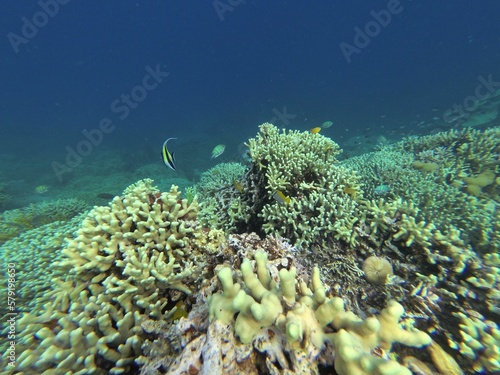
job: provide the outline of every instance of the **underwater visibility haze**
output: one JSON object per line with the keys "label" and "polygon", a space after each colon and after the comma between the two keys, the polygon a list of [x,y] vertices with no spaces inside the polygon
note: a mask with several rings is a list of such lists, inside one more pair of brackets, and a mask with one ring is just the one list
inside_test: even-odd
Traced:
{"label": "underwater visibility haze", "polygon": [[7,0],[0,4],[3,41],[0,45],[0,257],[2,264],[0,298],[0,374],[332,374],[341,375],[500,374],[500,22],[500,3],[492,0],[455,2],[422,0],[292,2],[288,0],[134,1]]}

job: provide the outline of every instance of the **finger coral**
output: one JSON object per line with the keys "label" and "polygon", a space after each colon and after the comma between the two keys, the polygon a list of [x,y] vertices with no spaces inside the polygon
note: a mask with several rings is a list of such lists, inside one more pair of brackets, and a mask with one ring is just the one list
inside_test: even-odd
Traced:
{"label": "finger coral", "polygon": [[[410,371],[394,360],[373,355],[372,351],[379,346],[390,352],[393,342],[418,347],[430,344],[431,340],[427,334],[412,328],[404,328],[399,324],[405,309],[395,301],[391,301],[379,316],[362,319],[345,309],[342,300],[336,297],[329,297],[316,268],[312,272],[309,285],[296,276],[295,266],[278,270],[277,265],[287,261],[277,259],[269,261],[266,254],[259,250],[253,253],[254,261],[244,259],[241,264],[241,276],[226,267],[222,267],[217,274],[222,290],[208,297],[208,312],[204,301],[200,301],[188,318],[179,324],[183,327],[199,328],[208,313],[209,324],[203,329],[204,333],[197,337],[189,339],[184,332],[177,331],[181,338],[183,351],[171,365],[167,374],[180,374],[188,369],[187,363],[194,364],[195,371],[203,373],[209,369],[206,359],[210,351],[217,359],[215,368],[221,368],[226,375],[240,373],[244,369],[250,373],[257,373],[258,364],[250,353],[257,350],[267,357],[265,364],[268,373],[277,373],[278,368],[285,369],[287,374],[309,373],[319,374],[318,365],[334,367],[339,375],[390,374],[410,374]],[[224,353],[221,344],[226,346]]]}
{"label": "finger coral", "polygon": [[123,195],[114,198],[107,207],[96,207],[84,218],[74,238],[70,240],[62,252],[64,257],[56,266],[68,276],[53,280],[59,287],[52,292],[52,300],[24,315],[19,322],[19,354],[17,371],[28,373],[48,373],[54,370],[58,373],[99,374],[132,372],[138,366],[133,362],[141,353],[141,346],[144,339],[141,324],[146,318],[166,319],[175,312],[175,298],[179,298],[180,294],[191,294],[189,283],[200,275],[205,264],[190,246],[190,240],[194,240],[196,229],[195,219],[198,209],[196,201],[190,204],[180,198],[180,193],[174,185],[169,192],[160,193],[152,184],[152,180],[142,180],[126,189]]}

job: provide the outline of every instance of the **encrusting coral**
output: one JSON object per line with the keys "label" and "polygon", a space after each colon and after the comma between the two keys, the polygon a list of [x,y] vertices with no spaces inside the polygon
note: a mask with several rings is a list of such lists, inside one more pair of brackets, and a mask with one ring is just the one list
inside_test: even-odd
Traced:
{"label": "encrusting coral", "polygon": [[30,313],[25,314],[19,321],[19,335],[17,369],[18,373],[33,374],[65,373],[82,374],[128,373],[136,368],[134,361],[140,354],[144,336],[141,324],[146,318],[167,319],[176,311],[176,302],[184,295],[192,293],[189,284],[202,275],[206,263],[199,251],[192,248],[189,241],[195,241],[197,229],[195,221],[198,207],[195,201],[190,204],[179,198],[180,194],[174,185],[169,192],[161,193],[152,184],[152,180],[142,180],[126,189],[122,197],[115,197],[107,207],[95,207],[82,222],[74,238],[70,240],[63,251],[64,257],[57,266],[67,273],[67,277],[53,280],[60,286],[50,293],[50,303],[45,299]]}

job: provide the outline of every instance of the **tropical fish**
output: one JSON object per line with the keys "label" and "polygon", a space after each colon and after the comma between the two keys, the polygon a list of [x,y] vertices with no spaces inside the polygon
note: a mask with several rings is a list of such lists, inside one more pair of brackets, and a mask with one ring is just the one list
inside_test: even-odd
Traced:
{"label": "tropical fish", "polygon": [[187,317],[188,315],[184,301],[180,300],[176,303],[174,313],[171,315],[169,319],[172,321],[175,321],[183,317]]}
{"label": "tropical fish", "polygon": [[40,185],[36,187],[34,191],[38,194],[42,194],[46,193],[49,189],[50,188],[46,185]]}
{"label": "tropical fish", "polygon": [[113,199],[115,196],[114,194],[108,193],[100,193],[96,195],[98,196],[97,197],[102,199],[109,200]]}
{"label": "tropical fish", "polygon": [[236,189],[241,193],[243,191],[243,187],[238,181],[234,180],[233,179],[233,184]]}
{"label": "tropical fish", "polygon": [[332,126],[333,124],[333,122],[331,121],[326,121],[322,123],[321,128],[326,129]]}
{"label": "tropical fish", "polygon": [[174,152],[170,153],[170,152],[167,147],[167,144],[169,140],[173,140],[178,138],[168,138],[163,144],[161,154],[162,154],[162,158],[165,165],[175,171],[176,170]]}
{"label": "tropical fish", "polygon": [[275,194],[273,196],[274,199],[279,203],[289,204],[291,199],[282,192],[283,191],[277,190]]}
{"label": "tropical fish", "polygon": [[322,128],[320,127],[315,127],[310,129],[310,133],[315,134],[320,132]]}
{"label": "tropical fish", "polygon": [[226,145],[222,144],[216,145],[212,152],[211,159],[217,158],[219,156],[223,153],[226,147]]}
{"label": "tropical fish", "polygon": [[348,194],[352,196],[355,196],[357,192],[357,189],[350,187],[344,187],[343,190],[346,194]]}
{"label": "tropical fish", "polygon": [[391,188],[387,185],[383,184],[375,187],[373,192],[374,192],[375,195],[384,195],[390,192],[391,190]]}

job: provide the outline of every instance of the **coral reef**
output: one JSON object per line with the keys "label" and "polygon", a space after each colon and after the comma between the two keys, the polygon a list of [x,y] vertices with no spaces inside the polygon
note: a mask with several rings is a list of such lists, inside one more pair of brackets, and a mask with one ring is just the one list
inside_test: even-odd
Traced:
{"label": "coral reef", "polygon": [[467,186],[474,185],[481,187],[481,194],[493,200],[499,201],[500,187],[495,183],[495,177],[500,175],[500,161],[497,157],[500,153],[500,127],[494,127],[482,131],[470,128],[459,130],[452,130],[448,132],[428,136],[407,138],[391,147],[392,148],[413,154],[416,160],[425,159],[425,163],[434,163],[438,165],[437,175],[445,182],[460,187],[463,191],[467,191]]}
{"label": "coral reef", "polygon": [[[16,265],[16,304],[18,313],[27,312],[34,308],[36,303],[42,304],[50,299],[50,293],[53,279],[64,277],[64,272],[55,266],[55,262],[62,259],[61,250],[66,244],[66,238],[73,236],[82,218],[80,214],[69,221],[51,223],[23,232],[16,238],[5,242],[0,248],[0,258]],[[3,287],[0,291],[0,297],[1,301],[7,301],[6,291]],[[0,280],[2,285],[7,285],[6,273],[1,273]],[[0,308],[0,316],[5,316],[7,305],[3,304]]]}
{"label": "coral reef", "polygon": [[[247,145],[252,163],[247,167],[234,163],[221,164],[202,175],[202,180],[182,197],[176,186],[162,193],[147,179],[132,185],[108,204],[71,221],[47,224],[40,219],[22,221],[27,212],[6,215],[24,232],[0,247],[0,254],[21,264],[22,317],[19,321],[17,368],[4,373],[35,374],[180,374],[235,373],[256,374],[455,374],[500,371],[500,317],[499,194],[498,130],[466,130],[408,139],[368,155],[338,163],[339,145],[322,135],[295,131],[281,131],[267,122]],[[39,264],[28,263],[35,256]]]}
{"label": "coral reef", "polygon": [[[314,269],[308,284],[297,273],[290,247],[282,245],[275,241],[262,242],[253,238],[232,236],[229,241],[231,247],[238,249],[237,262],[242,272],[234,272],[225,265],[218,268],[217,275],[198,296],[196,304],[187,318],[182,318],[176,326],[167,327],[145,321],[145,329],[158,335],[158,339],[145,343],[150,357],[138,360],[144,364],[142,374],[159,374],[160,367],[166,370],[165,374],[202,373],[211,372],[229,374],[243,373],[300,374],[319,374],[319,366],[326,370],[335,368],[337,374],[410,374],[409,370],[389,356],[393,343],[398,342],[405,345],[420,347],[432,343],[428,335],[411,327],[410,321],[400,322],[405,310],[397,301],[390,301],[379,315],[363,319],[344,309],[341,298],[328,296],[328,289],[320,280],[319,269]],[[248,257],[253,257],[256,261],[249,261]]]}
{"label": "coral reef", "polygon": [[[420,233],[427,227],[428,232],[434,229],[444,232],[459,230],[462,238],[472,245],[476,251],[487,251],[493,246],[500,250],[500,239],[498,235],[500,222],[500,187],[495,178],[500,175],[500,132],[499,127],[482,131],[468,129],[437,134],[430,136],[409,138],[376,152],[348,159],[341,164],[358,173],[363,181],[364,197],[371,202],[371,209],[380,198],[377,188],[387,185],[388,189],[383,195],[384,201],[397,204],[396,210],[406,214],[401,224],[409,232]],[[397,237],[411,239],[409,234],[402,232]],[[412,206],[410,211],[405,207],[401,207],[401,203]]]}
{"label": "coral reef", "polygon": [[83,212],[89,208],[88,204],[76,198],[70,198],[68,199],[62,199],[39,202],[40,203],[33,203],[28,206],[23,208],[10,210],[2,212],[0,216],[0,244],[8,240],[17,236],[27,230],[35,228],[57,221],[66,221]]}
{"label": "coral reef", "polygon": [[114,373],[126,373],[134,370],[134,359],[141,354],[141,344],[144,339],[141,324],[145,318],[167,319],[177,311],[176,304],[182,296],[191,293],[189,284],[202,276],[206,262],[201,253],[190,246],[189,239],[195,241],[196,227],[194,220],[198,211],[197,202],[190,203],[178,198],[180,194],[174,185],[169,192],[161,193],[152,184],[152,180],[142,180],[126,189],[122,197],[115,197],[108,207],[96,207],[85,217],[74,237],[62,251],[64,258],[56,265],[59,269],[58,273],[66,272],[67,276],[53,281],[60,286],[50,293],[50,302],[44,303],[45,299],[40,300],[33,311],[25,314],[19,321],[19,356],[17,370],[23,373],[93,373],[97,374]]}
{"label": "coral reef", "polygon": [[[339,166],[336,157],[341,151],[338,145],[330,139],[319,134],[295,131],[280,131],[272,124],[266,123],[261,125],[259,134],[248,142],[252,162],[252,166],[238,182],[238,186],[226,186],[217,185],[217,207],[213,205],[202,196],[200,200],[203,204],[201,217],[217,218],[219,222],[218,226],[236,233],[253,232],[281,235],[294,243],[305,246],[322,245],[327,237],[340,238],[348,242],[355,243],[355,234],[352,229],[357,220],[360,207],[357,202],[363,197],[360,182],[356,174]],[[208,214],[202,213],[208,209]]]}
{"label": "coral reef", "polygon": [[209,227],[229,230],[234,227],[231,220],[231,210],[221,209],[232,205],[235,206],[238,199],[239,192],[237,188],[243,179],[246,167],[239,163],[221,163],[201,174],[200,180],[195,186],[196,192],[198,197],[203,204],[199,217],[200,222]]}

